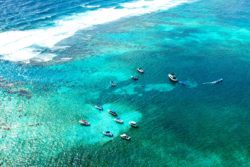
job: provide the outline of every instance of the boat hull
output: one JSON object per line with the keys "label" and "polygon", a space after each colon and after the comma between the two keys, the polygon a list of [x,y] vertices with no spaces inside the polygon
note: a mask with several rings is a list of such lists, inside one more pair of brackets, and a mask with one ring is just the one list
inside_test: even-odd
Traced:
{"label": "boat hull", "polygon": [[169,74],[168,77],[169,80],[174,83],[178,82],[178,79],[173,76],[174,75]]}

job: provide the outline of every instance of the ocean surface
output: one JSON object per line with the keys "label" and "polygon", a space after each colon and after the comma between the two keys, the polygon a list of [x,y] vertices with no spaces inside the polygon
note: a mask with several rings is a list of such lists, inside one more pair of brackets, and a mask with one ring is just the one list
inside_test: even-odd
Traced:
{"label": "ocean surface", "polygon": [[[250,167],[250,1],[246,0],[125,0],[46,0],[0,0],[0,166],[7,167],[45,166],[104,167],[234,167]],[[120,118],[124,120],[124,124],[117,124],[109,113],[108,109],[116,110]],[[174,84],[169,81],[167,75],[173,71],[181,82]],[[92,125],[86,128],[78,124],[81,119],[87,119]],[[122,132],[131,136],[131,141],[122,140],[119,136]],[[113,138],[103,136],[102,132],[108,130],[115,134]],[[138,123],[139,128],[131,128],[127,122],[134,120]],[[208,84],[222,77],[224,82],[217,84]],[[104,110],[100,112],[93,107],[98,104],[103,106]],[[141,66],[146,72],[141,75],[135,70]],[[110,80],[118,84],[115,88],[110,87]],[[140,77],[138,81],[131,80],[131,75]]]}

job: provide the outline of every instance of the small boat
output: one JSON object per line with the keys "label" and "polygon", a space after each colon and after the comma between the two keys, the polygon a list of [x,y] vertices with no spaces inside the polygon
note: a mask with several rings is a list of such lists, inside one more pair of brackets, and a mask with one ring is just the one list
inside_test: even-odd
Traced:
{"label": "small boat", "polygon": [[109,137],[113,137],[113,134],[109,131],[105,131],[104,130],[103,135]]}
{"label": "small boat", "polygon": [[112,87],[116,87],[117,85],[114,81],[110,81],[110,86]]}
{"label": "small boat", "polygon": [[131,137],[124,133],[125,134],[121,134],[120,137],[125,140],[130,140],[131,138]]}
{"label": "small boat", "polygon": [[101,111],[103,110],[103,107],[99,105],[95,105],[95,108]]}
{"label": "small boat", "polygon": [[123,124],[125,122],[123,120],[118,117],[114,119],[114,121],[120,124]]}
{"label": "small boat", "polygon": [[134,121],[130,121],[129,123],[131,127],[136,128],[138,128],[138,126],[136,122]]}
{"label": "small boat", "polygon": [[84,120],[80,120],[79,123],[84,126],[90,126],[90,123],[88,121]]}
{"label": "small boat", "polygon": [[136,76],[131,76],[131,79],[135,81],[139,80],[140,79]]}
{"label": "small boat", "polygon": [[173,82],[178,82],[178,80],[175,74],[173,73],[169,73],[168,76],[169,80]]}
{"label": "small boat", "polygon": [[108,111],[111,115],[115,116],[119,116],[118,115],[116,112],[109,109]]}
{"label": "small boat", "polygon": [[136,69],[138,70],[137,71],[142,74],[144,74],[144,70],[140,67]]}

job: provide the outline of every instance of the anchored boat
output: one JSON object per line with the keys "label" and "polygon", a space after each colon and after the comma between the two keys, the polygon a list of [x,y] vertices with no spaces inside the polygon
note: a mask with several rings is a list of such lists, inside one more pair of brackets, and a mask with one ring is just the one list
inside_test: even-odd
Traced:
{"label": "anchored boat", "polygon": [[178,80],[175,74],[173,73],[169,73],[168,76],[169,80],[175,83],[179,81]]}
{"label": "anchored boat", "polygon": [[116,112],[109,109],[108,112],[112,115],[116,117],[117,116],[119,115],[116,113]]}
{"label": "anchored boat", "polygon": [[137,71],[142,74],[144,74],[144,70],[140,67],[136,69],[138,70]]}
{"label": "anchored boat", "polygon": [[123,120],[118,117],[114,119],[114,121],[120,124],[123,124],[125,122]]}
{"label": "anchored boat", "polygon": [[103,135],[109,137],[113,137],[113,134],[109,131],[105,131],[104,130]]}
{"label": "anchored boat", "polygon": [[90,123],[88,121],[84,120],[80,120],[79,123],[84,126],[90,126]]}
{"label": "anchored boat", "polygon": [[129,123],[131,127],[136,128],[138,128],[138,126],[136,122],[134,121],[130,121]]}
{"label": "anchored boat", "polygon": [[121,134],[120,137],[125,140],[130,140],[131,138],[131,137],[124,133],[125,134]]}

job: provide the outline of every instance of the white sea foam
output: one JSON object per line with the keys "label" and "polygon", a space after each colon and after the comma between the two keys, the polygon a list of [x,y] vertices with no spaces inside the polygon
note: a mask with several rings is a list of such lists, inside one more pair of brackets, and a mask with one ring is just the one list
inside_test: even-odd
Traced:
{"label": "white sea foam", "polygon": [[[49,54],[47,53],[42,53],[38,48],[48,48],[53,49],[54,46],[59,42],[74,35],[77,31],[93,26],[103,24],[121,19],[122,18],[141,15],[161,10],[165,10],[182,4],[192,2],[192,0],[140,0],[132,2],[124,3],[120,4],[121,8],[109,7],[111,8],[101,8],[97,10],[69,16],[61,20],[55,21],[55,26],[48,28],[30,30],[22,31],[9,31],[0,33],[0,58],[5,60],[12,61],[23,61],[28,63],[30,59],[38,58],[42,61],[43,54]],[[44,56],[46,57],[45,61],[49,61],[49,57],[52,59],[55,55],[51,56]]]}

